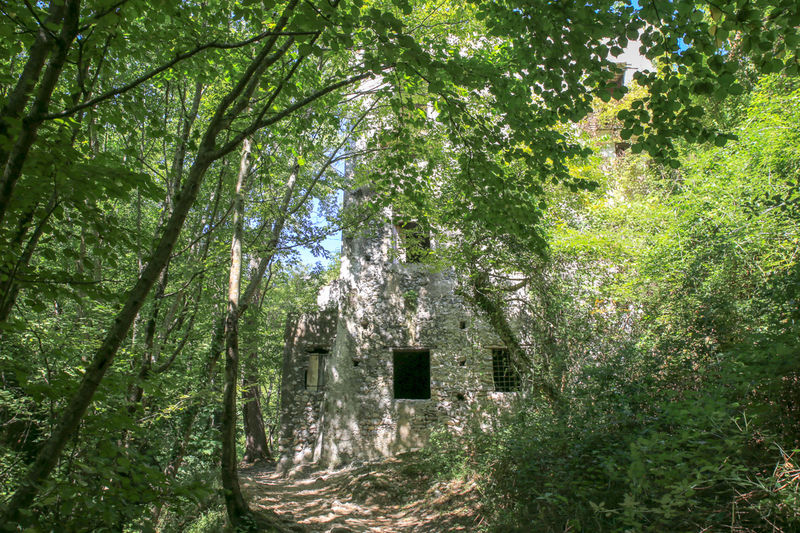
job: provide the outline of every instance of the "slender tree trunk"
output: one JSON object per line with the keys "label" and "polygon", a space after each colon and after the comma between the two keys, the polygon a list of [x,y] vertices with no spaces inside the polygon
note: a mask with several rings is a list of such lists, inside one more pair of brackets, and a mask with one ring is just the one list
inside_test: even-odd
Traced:
{"label": "slender tree trunk", "polygon": [[195,88],[191,107],[183,118],[180,133],[180,142],[174,154],[170,175],[173,181],[173,185],[176,190],[180,189],[184,168],[186,154],[190,133],[198,115],[199,107],[202,97],[204,86],[200,81],[196,81]]}
{"label": "slender tree trunk", "polygon": [[[262,412],[261,403],[261,388],[259,384],[258,359],[259,350],[253,341],[253,335],[258,326],[258,318],[260,314],[261,306],[259,305],[245,318],[245,324],[250,346],[249,355],[242,373],[242,406],[243,424],[245,436],[245,450],[243,461],[250,463],[269,460],[272,454],[268,444]],[[258,261],[252,257],[250,267],[251,272],[257,273]],[[260,291],[256,291],[254,297],[260,304],[262,300]]]}
{"label": "slender tree trunk", "polygon": [[239,376],[239,349],[238,342],[239,302],[242,266],[242,243],[245,182],[250,171],[249,157],[250,153],[250,140],[244,139],[241,162],[235,192],[233,224],[234,228],[231,246],[231,258],[228,297],[228,304],[225,328],[225,350],[226,358],[221,427],[222,452],[221,461],[221,474],[228,517],[234,529],[241,525],[249,510],[241,492],[238,475],[236,452],[236,401]]}
{"label": "slender tree trunk", "polygon": [[155,359],[154,355],[155,345],[156,329],[162,301],[168,281],[169,261],[159,276],[159,278],[153,300],[153,307],[145,329],[145,342],[136,382],[132,384],[129,396],[129,403],[128,410],[129,414],[133,415],[142,399],[143,395],[143,390],[142,383],[148,379],[153,364]]}
{"label": "slender tree trunk", "polygon": [[[59,0],[51,0],[48,11],[48,15],[36,32],[36,37],[27,54],[27,59],[20,76],[0,114],[0,140],[8,135],[8,130],[13,126],[13,122],[22,116],[38,81],[53,43],[53,34],[45,29],[59,25],[64,17],[65,3]],[[0,164],[4,167],[7,161],[8,153],[4,147],[4,143],[0,141]]]}
{"label": "slender tree trunk", "polygon": [[8,278],[0,285],[0,323],[6,322],[15,304],[21,286],[16,282],[15,278],[19,271],[27,268],[44,230],[46,224],[58,203],[54,192],[46,209],[45,213],[38,223],[33,233],[30,237],[17,262],[14,267],[13,271],[8,274]]}
{"label": "slender tree trunk", "polygon": [[[19,523],[22,510],[28,508],[40,491],[42,482],[46,480],[57,463],[66,443],[79,427],[80,422],[121,345],[146,298],[172,253],[186,218],[198,195],[203,178],[211,164],[236,148],[230,142],[222,148],[217,148],[217,138],[222,131],[229,127],[233,119],[228,111],[238,111],[233,115],[238,115],[240,101],[248,101],[256,89],[257,81],[270,61],[269,54],[278,39],[278,34],[286,25],[297,0],[292,0],[275,27],[276,35],[272,37],[242,75],[234,87],[221,100],[203,136],[196,156],[175,203],[175,207],[149,260],[88,366],[77,389],[68,402],[51,436],[44,442],[19,487],[10,499],[0,522],[5,526]],[[69,6],[77,8],[78,2],[67,0]],[[234,377],[233,401],[235,410],[235,395],[236,377]],[[75,13],[75,25],[77,28],[77,13]]]}
{"label": "slender tree trunk", "polygon": [[257,374],[258,352],[254,348],[250,353],[247,370],[244,374],[243,380],[243,404],[242,408],[245,437],[245,448],[244,461],[250,463],[271,459],[271,451],[268,444],[261,408],[261,397]]}
{"label": "slender tree trunk", "polygon": [[[191,438],[193,428],[201,407],[200,399],[196,399],[182,414],[180,421],[180,429],[178,433],[178,437],[174,442],[167,465],[164,469],[164,475],[170,480],[175,478],[183,462],[188,444]],[[154,524],[157,524],[163,509],[163,504],[160,498],[153,508],[151,516]]]}
{"label": "slender tree trunk", "polygon": [[[279,390],[280,386],[279,380],[273,374],[270,378],[266,394],[263,404],[269,411],[273,395],[276,389],[276,383]],[[275,417],[271,416],[269,420],[269,425],[267,429],[267,444],[268,450],[275,450],[275,445],[274,436],[276,432],[277,425]],[[269,412],[272,413],[271,409]],[[263,409],[262,414],[263,416]]]}
{"label": "slender tree trunk", "polygon": [[65,0],[64,7],[63,26],[59,35],[54,41],[56,48],[55,53],[48,63],[39,85],[30,114],[24,118],[21,132],[4,163],[3,173],[0,179],[0,228],[6,215],[13,191],[20,176],[31,147],[35,141],[43,118],[47,113],[52,95],[67,59],[68,52],[79,30],[80,0]]}

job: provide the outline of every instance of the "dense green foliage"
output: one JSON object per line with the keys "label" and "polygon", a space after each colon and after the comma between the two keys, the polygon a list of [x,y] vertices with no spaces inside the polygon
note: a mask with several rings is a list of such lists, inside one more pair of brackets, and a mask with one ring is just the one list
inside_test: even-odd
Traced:
{"label": "dense green foliage", "polygon": [[[214,329],[209,317],[193,321],[197,330],[181,352],[180,358],[164,371],[154,371],[144,380],[136,381],[134,346],[128,347],[122,355],[120,368],[108,376],[108,384],[99,393],[78,437],[70,444],[70,457],[59,468],[53,480],[46,486],[43,504],[53,513],[39,516],[39,521],[59,523],[69,531],[97,530],[123,523],[138,531],[164,507],[161,526],[165,531],[182,531],[208,509],[221,505],[217,469],[219,453],[218,424],[219,388],[209,390],[205,363],[208,358],[210,335],[201,333]],[[58,404],[75,377],[75,367],[86,348],[86,324],[95,314],[71,320],[62,317],[51,331],[46,329],[50,322],[42,321],[21,329],[15,343],[5,342],[1,360],[6,384],[3,394],[4,438],[2,484],[5,498],[31,456],[35,443],[52,425]],[[244,359],[255,353],[258,358],[257,374],[263,391],[261,408],[275,446],[280,363],[286,314],[307,309],[320,282],[310,282],[309,271],[278,264],[269,288],[257,313],[241,329]],[[136,382],[143,387],[143,402],[134,411],[126,394]],[[167,339],[163,349],[168,357],[178,339]],[[177,474],[169,470],[180,453],[182,457]],[[195,419],[186,434],[189,415]],[[239,441],[241,455],[244,441]]]}
{"label": "dense green foliage", "polygon": [[[728,109],[737,139],[723,147],[685,148],[680,170],[666,169],[641,156],[629,155],[611,161],[599,158],[576,164],[573,170],[600,183],[598,190],[569,196],[553,190],[548,233],[551,247],[548,259],[534,277],[531,306],[539,312],[543,341],[533,349],[537,357],[548,361],[549,379],[558,384],[564,403],[555,407],[535,397],[524,400],[492,434],[475,430],[466,456],[463,443],[444,438],[431,456],[448,459],[432,466],[452,473],[476,468],[489,483],[486,510],[496,531],[539,531],[698,531],[731,528],[738,531],[793,531],[800,527],[799,449],[800,309],[800,210],[800,81],[770,76]],[[607,143],[610,139],[594,137],[591,142]]]}
{"label": "dense green foliage", "polygon": [[[685,421],[688,429],[664,460],[674,462],[713,426],[727,436],[717,448],[703,447],[717,480],[695,497],[715,513],[725,513],[732,484],[776,456],[772,441],[793,450],[792,400],[797,268],[796,99],[793,83],[779,77],[747,96],[747,80],[768,73],[797,76],[799,8],[793,0],[641,2],[641,9],[618,1],[572,2],[353,0],[318,2],[255,0],[55,0],[37,2],[0,0],[0,480],[4,528],[87,530],[187,529],[196,514],[225,502],[234,528],[252,523],[245,502],[236,500],[237,398],[266,417],[267,432],[274,432],[281,331],[286,313],[304,308],[326,275],[299,267],[295,251],[370,216],[369,212],[341,218],[336,208],[340,190],[370,183],[380,203],[394,202],[414,217],[457,232],[463,238],[440,257],[464,274],[463,292],[503,330],[503,295],[493,293],[489,271],[523,272],[538,298],[542,345],[526,360],[557,421],[525,408],[507,434],[508,443],[535,432],[541,448],[497,446],[498,495],[518,504],[546,485],[525,454],[612,435],[609,447],[585,445],[610,460],[598,479],[619,484],[618,501],[597,499],[593,483],[578,498],[625,526],[656,525],[655,513],[696,504],[679,483],[679,470],[644,484],[651,448]],[[613,60],[635,38],[658,69],[637,77],[642,90],[615,114],[623,137],[670,168],[685,164],[683,171],[639,170],[632,158],[624,181],[611,181],[590,158],[590,144],[576,136],[572,124],[584,118],[616,72]],[[764,497],[762,515],[791,520],[786,504]],[[686,150],[679,139],[716,145],[701,156]],[[746,105],[714,110],[715,101],[732,94]],[[715,460],[746,443],[753,451],[728,462]],[[539,507],[502,515],[525,523]],[[555,507],[567,484],[540,501]],[[255,453],[245,416],[246,454]]]}

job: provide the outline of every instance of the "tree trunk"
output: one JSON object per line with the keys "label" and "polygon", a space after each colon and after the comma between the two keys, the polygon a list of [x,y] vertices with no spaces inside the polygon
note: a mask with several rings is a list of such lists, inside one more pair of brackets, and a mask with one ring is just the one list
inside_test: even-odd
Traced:
{"label": "tree trunk", "polygon": [[256,370],[258,357],[256,350],[252,350],[250,354],[248,368],[243,379],[243,419],[246,442],[245,453],[243,458],[245,462],[252,463],[271,459],[272,454],[268,444],[261,408],[261,397]]}
{"label": "tree trunk", "polygon": [[[48,15],[36,32],[36,37],[27,54],[28,58],[13,91],[9,95],[6,103],[0,113],[0,138],[7,136],[9,129],[13,126],[13,122],[23,115],[35,87],[39,80],[41,73],[54,40],[54,34],[45,29],[52,28],[60,24],[64,15],[65,5],[62,1],[51,0],[48,11]],[[0,142],[0,163],[4,168],[8,155],[4,143]]]}
{"label": "tree trunk", "polygon": [[[247,316],[244,322],[247,342],[249,346],[249,355],[242,373],[242,412],[245,437],[245,451],[243,459],[247,464],[271,459],[271,451],[268,446],[261,406],[261,388],[259,384],[258,358],[257,337],[256,332],[261,309],[261,291],[255,291],[253,298],[259,303]],[[258,271],[258,260],[253,256],[250,261],[250,270],[255,276]]]}
{"label": "tree trunk", "polygon": [[[117,352],[151,289],[170,258],[186,218],[198,195],[205,173],[214,161],[223,157],[236,147],[230,143],[221,148],[217,148],[217,139],[220,133],[230,126],[233,117],[227,114],[240,99],[249,100],[258,84],[253,80],[259,78],[269,60],[269,54],[278,38],[277,33],[268,42],[242,75],[234,87],[220,101],[202,137],[198,151],[175,203],[175,207],[147,264],[134,286],[128,294],[125,302],[85,371],[81,382],[67,404],[52,434],[42,445],[20,486],[10,499],[0,521],[5,527],[18,523],[22,515],[21,510],[28,508],[40,491],[42,482],[47,479],[57,463],[66,443],[75,432],[106,372],[113,362]],[[288,22],[289,14],[298,1],[292,0],[275,27],[276,32],[280,32]],[[238,379],[234,375],[232,395],[235,413],[235,390]],[[78,1],[68,2],[69,7],[77,7]],[[49,65],[43,85],[51,72]]]}
{"label": "tree trunk", "polygon": [[[275,391],[280,389],[280,380],[273,374],[270,378],[263,404],[269,410],[273,395]],[[277,419],[273,416],[270,417],[267,429],[267,444],[268,450],[275,450],[275,436],[277,428]]]}
{"label": "tree trunk", "polygon": [[35,141],[43,118],[47,113],[52,95],[67,59],[68,52],[79,30],[80,0],[67,0],[64,5],[64,13],[62,30],[54,42],[57,48],[54,55],[50,60],[39,84],[36,96],[33,102],[30,114],[24,118],[21,133],[14,143],[12,148],[4,163],[3,173],[0,179],[0,227],[7,212],[14,189],[19,178],[31,147]]}
{"label": "tree trunk", "polygon": [[0,323],[6,322],[15,304],[21,286],[16,282],[15,278],[19,271],[26,269],[29,265],[39,241],[44,231],[47,222],[58,204],[58,202],[54,192],[44,214],[37,224],[36,228],[27,243],[13,269],[9,274],[7,279],[0,284]]}
{"label": "tree trunk", "polygon": [[234,229],[231,246],[231,260],[228,295],[228,303],[225,327],[225,372],[223,394],[223,407],[221,421],[221,474],[228,517],[229,521],[234,528],[238,528],[249,514],[249,510],[241,492],[239,483],[236,453],[236,428],[237,424],[236,407],[237,388],[239,377],[239,348],[238,343],[239,301],[242,265],[242,243],[244,204],[244,185],[250,170],[249,158],[250,148],[250,139],[244,139],[241,162],[235,192],[233,225]]}
{"label": "tree trunk", "polygon": [[135,413],[142,399],[144,390],[142,385],[148,378],[154,362],[155,337],[157,323],[163,298],[168,282],[169,260],[160,274],[153,300],[153,307],[145,329],[145,342],[136,381],[130,386],[128,412],[132,417]]}

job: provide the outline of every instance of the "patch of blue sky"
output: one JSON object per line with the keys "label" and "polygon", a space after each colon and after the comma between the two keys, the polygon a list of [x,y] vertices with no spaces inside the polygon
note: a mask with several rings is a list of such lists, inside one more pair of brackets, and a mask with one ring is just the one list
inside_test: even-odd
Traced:
{"label": "patch of blue sky", "polygon": [[[308,246],[304,246],[297,249],[299,259],[306,265],[311,266],[319,264],[323,266],[327,266],[331,263],[333,259],[341,250],[342,232],[340,230],[329,235],[318,244],[325,252],[324,256],[319,254],[315,255],[313,247]],[[314,208],[311,217],[311,222],[317,227],[323,227],[330,224],[318,200],[314,200]],[[340,191],[337,195],[337,206],[341,209],[343,196]]]}
{"label": "patch of blue sky", "polygon": [[[692,45],[686,43],[682,37],[678,39],[678,49],[677,53],[680,54]],[[638,11],[642,9],[642,7],[639,0],[629,0],[629,5],[635,10],[633,11]]]}
{"label": "patch of blue sky", "polygon": [[[317,245],[299,247],[297,251],[300,261],[304,264],[312,267],[316,265],[324,267],[329,266],[333,259],[341,250],[342,232],[339,230],[327,236]],[[328,217],[332,213],[325,209],[318,199],[314,199],[311,217],[311,223],[318,228],[324,228],[330,224]],[[341,159],[334,162],[331,166],[333,170],[341,175],[345,175],[347,171],[347,159]],[[342,207],[343,203],[343,192],[339,190],[336,194],[336,215]],[[315,248],[324,250],[320,255],[318,251],[315,255]],[[343,132],[347,127],[343,126]]]}

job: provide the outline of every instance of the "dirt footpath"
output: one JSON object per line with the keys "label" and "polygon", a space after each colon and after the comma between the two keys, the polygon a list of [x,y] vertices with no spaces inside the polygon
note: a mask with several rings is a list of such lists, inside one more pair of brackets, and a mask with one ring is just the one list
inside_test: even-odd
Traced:
{"label": "dirt footpath", "polygon": [[444,532],[477,530],[481,521],[477,487],[475,481],[434,482],[414,468],[413,462],[407,457],[331,471],[315,472],[304,478],[283,478],[275,474],[274,468],[249,468],[240,471],[240,480],[245,496],[253,510],[271,510],[288,522],[300,524],[309,532],[341,533],[352,532]]}

